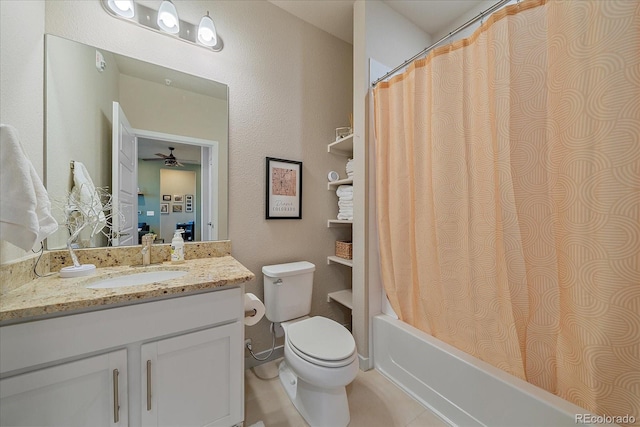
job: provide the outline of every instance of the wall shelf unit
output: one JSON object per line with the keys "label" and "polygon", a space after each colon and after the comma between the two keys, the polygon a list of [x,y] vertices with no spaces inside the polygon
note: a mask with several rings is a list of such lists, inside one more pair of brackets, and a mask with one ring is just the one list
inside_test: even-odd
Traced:
{"label": "wall shelf unit", "polygon": [[338,264],[344,265],[349,267],[353,267],[353,260],[351,259],[347,259],[336,256],[328,256],[327,259],[327,264],[335,263]]}
{"label": "wall shelf unit", "polygon": [[328,152],[339,155],[351,157],[353,152],[353,134],[347,136],[337,140],[335,142],[328,144]]}
{"label": "wall shelf unit", "polygon": [[[327,152],[330,153],[351,158],[353,157],[353,133],[328,144]],[[345,289],[327,294],[327,303],[335,302],[344,306],[351,310],[353,309],[353,295],[351,289]],[[336,234],[343,235],[347,233],[352,234],[353,220],[327,219],[327,228],[337,228],[342,230],[335,230]],[[338,264],[353,269],[353,260],[340,257],[333,255],[327,256],[327,264]],[[353,177],[342,179],[327,184],[327,189],[335,191],[341,185],[353,185]]]}
{"label": "wall shelf unit", "polygon": [[339,220],[335,219],[337,220],[328,220],[327,223],[327,227],[333,227],[346,226],[350,226],[354,223],[353,222],[352,220]]}
{"label": "wall shelf unit", "polygon": [[328,187],[327,185],[328,190],[336,189],[338,186],[343,185],[352,185],[353,183],[353,178],[345,178],[347,179],[343,179],[331,182],[328,182]]}
{"label": "wall shelf unit", "polygon": [[350,309],[353,309],[352,296],[352,292],[349,288],[348,290],[343,290],[330,293],[327,296],[327,302],[335,301]]}

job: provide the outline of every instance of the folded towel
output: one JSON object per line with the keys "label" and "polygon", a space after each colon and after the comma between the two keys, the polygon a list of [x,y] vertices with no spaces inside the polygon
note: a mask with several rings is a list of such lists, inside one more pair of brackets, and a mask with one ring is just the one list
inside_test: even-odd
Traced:
{"label": "folded towel", "polygon": [[341,198],[338,202],[338,206],[341,207],[353,207],[353,200],[341,200]]}
{"label": "folded towel", "polygon": [[346,165],[346,170],[347,174],[352,173],[354,169],[354,163],[353,159],[349,159]]}
{"label": "folded towel", "polygon": [[339,209],[339,214],[347,214],[353,216],[353,209]]}
{"label": "folded towel", "polygon": [[336,193],[338,197],[347,196],[349,196],[353,194],[353,186],[351,185],[342,185],[337,188]]}
{"label": "folded towel", "polygon": [[32,164],[27,157],[19,141],[16,129],[6,125],[0,125],[0,180],[2,184],[0,188],[0,239],[5,240],[27,251],[40,245],[43,240],[57,230],[58,225],[51,213],[51,204],[48,194],[34,168]]}
{"label": "folded towel", "polygon": [[86,223],[90,225],[83,236],[83,239],[89,239],[104,228],[107,222],[100,195],[97,190],[85,165],[81,162],[75,160],[73,169],[74,181],[74,186],[72,189],[66,209],[69,218],[73,218],[81,224]]}
{"label": "folded towel", "polygon": [[338,220],[353,220],[353,215],[352,213],[350,214],[339,213],[337,217]]}
{"label": "folded towel", "polygon": [[339,197],[339,201],[353,201],[353,195],[350,195],[346,196],[341,196]]}

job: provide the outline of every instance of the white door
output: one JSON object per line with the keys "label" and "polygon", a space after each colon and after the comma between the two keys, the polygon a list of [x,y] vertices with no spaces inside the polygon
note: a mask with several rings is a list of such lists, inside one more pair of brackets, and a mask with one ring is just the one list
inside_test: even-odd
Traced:
{"label": "white door", "polygon": [[218,240],[218,183],[217,176],[218,172],[217,167],[217,145],[215,146],[203,146],[201,157],[201,192],[202,196],[201,207],[201,228],[202,232],[201,241],[211,241]]}
{"label": "white door", "polygon": [[243,326],[239,321],[230,324],[150,343],[144,344],[141,351],[142,377],[142,426],[209,426],[229,426],[241,422],[244,418],[243,397],[242,346]]}
{"label": "white door", "polygon": [[113,228],[113,235],[112,246],[119,246],[134,245],[138,243],[137,238],[138,234],[137,227],[137,139],[131,126],[118,102],[113,102],[112,143],[112,198],[114,213],[112,220]]}
{"label": "white door", "polygon": [[0,426],[75,426],[82,427],[91,426],[99,427],[128,426],[127,365],[126,349],[114,352],[52,367],[0,380]]}

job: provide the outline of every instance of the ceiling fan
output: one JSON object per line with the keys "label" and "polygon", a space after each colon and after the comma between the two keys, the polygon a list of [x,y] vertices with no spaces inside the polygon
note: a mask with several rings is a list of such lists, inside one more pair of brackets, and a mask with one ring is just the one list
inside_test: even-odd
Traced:
{"label": "ceiling fan", "polygon": [[160,158],[148,158],[142,159],[145,161],[154,161],[163,160],[165,166],[172,167],[184,167],[184,165],[177,160],[173,153],[174,147],[168,147],[170,151],[170,155],[166,155],[161,153],[156,153],[154,154]]}

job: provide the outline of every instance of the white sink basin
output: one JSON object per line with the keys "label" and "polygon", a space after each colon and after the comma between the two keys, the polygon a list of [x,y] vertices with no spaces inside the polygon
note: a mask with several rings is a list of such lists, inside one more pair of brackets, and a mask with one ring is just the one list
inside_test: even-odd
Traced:
{"label": "white sink basin", "polygon": [[121,287],[143,285],[178,278],[186,275],[189,272],[180,270],[165,270],[161,271],[144,272],[105,279],[90,283],[86,288],[93,289],[97,289],[116,288]]}

